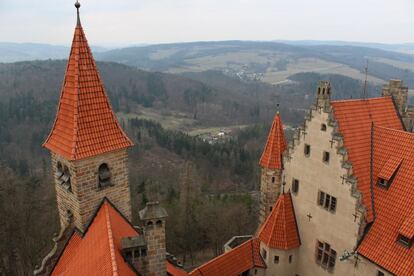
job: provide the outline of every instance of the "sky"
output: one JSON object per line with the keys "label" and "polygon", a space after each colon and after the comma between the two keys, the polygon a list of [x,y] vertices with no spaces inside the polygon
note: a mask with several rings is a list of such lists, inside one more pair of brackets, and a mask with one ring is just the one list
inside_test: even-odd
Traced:
{"label": "sky", "polygon": [[[122,46],[151,43],[160,43],[223,40],[334,40],[391,43],[399,43],[414,42],[414,0],[408,0],[198,0],[81,0],[81,21],[89,41],[94,45],[109,46]],[[70,45],[76,19],[75,0],[0,0],[0,42],[29,42]]]}

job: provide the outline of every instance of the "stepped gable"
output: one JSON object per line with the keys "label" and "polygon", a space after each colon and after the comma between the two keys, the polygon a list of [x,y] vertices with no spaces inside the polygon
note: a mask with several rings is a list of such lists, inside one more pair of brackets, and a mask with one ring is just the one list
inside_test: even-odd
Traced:
{"label": "stepped gable", "polygon": [[267,140],[265,147],[259,162],[261,167],[271,169],[282,169],[283,165],[282,164],[282,155],[286,148],[287,143],[284,134],[283,125],[278,111],[274,118]]}
{"label": "stepped gable", "polygon": [[[414,213],[413,209],[414,201],[414,134],[404,131],[381,127],[374,127],[373,138],[373,191],[375,211],[375,218],[371,227],[357,249],[358,253],[395,275],[413,275],[414,267],[414,247],[405,245],[399,241],[400,236],[404,236],[412,244],[414,236]],[[386,175],[393,175],[389,180],[389,187],[387,188],[377,184],[380,177],[385,177],[380,172],[388,171],[391,166],[394,171]],[[399,166],[395,166],[394,160],[401,160]]]}
{"label": "stepped gable", "polygon": [[293,204],[290,192],[286,193],[282,193],[278,198],[270,214],[259,231],[258,236],[259,239],[270,248],[286,250],[296,248],[300,246],[300,237],[298,231]]}
{"label": "stepped gable", "polygon": [[112,151],[129,147],[133,145],[131,141],[122,130],[111,107],[101,79],[79,19],[78,13],[78,23],[75,30],[70,54],[64,79],[56,117],[53,127],[47,139],[44,144],[45,147],[69,160],[77,160]]}
{"label": "stepped gable", "polygon": [[229,275],[240,275],[244,272],[250,269],[255,268],[265,268],[266,266],[259,252],[260,248],[260,243],[259,239],[255,238],[249,240],[235,248],[213,259],[192,271],[188,275],[197,276],[206,276]]}
{"label": "stepped gable", "polygon": [[83,236],[79,232],[75,231],[67,244],[62,254],[58,260],[51,274],[52,275],[133,275],[137,275],[133,269],[124,259],[121,252],[121,242],[122,238],[127,237],[137,236],[138,232],[133,227],[107,199],[104,199],[102,203]]}
{"label": "stepped gable", "polygon": [[351,162],[353,173],[357,179],[357,189],[362,193],[362,201],[367,210],[367,222],[373,222],[373,212],[370,185],[371,141],[371,127],[372,123],[376,126],[381,126],[399,130],[403,130],[403,126],[400,119],[391,97],[381,97],[379,98],[333,101],[332,105],[334,117],[338,123],[340,133],[344,136],[344,145],[348,152],[349,161]]}

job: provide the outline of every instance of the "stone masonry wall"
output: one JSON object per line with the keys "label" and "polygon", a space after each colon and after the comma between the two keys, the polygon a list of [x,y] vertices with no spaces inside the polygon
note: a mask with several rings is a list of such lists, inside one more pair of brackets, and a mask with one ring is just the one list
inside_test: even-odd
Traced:
{"label": "stone masonry wall", "polygon": [[147,269],[148,273],[144,275],[153,276],[166,276],[166,267],[165,263],[166,259],[166,251],[165,228],[165,220],[162,220],[162,225],[159,225],[154,221],[152,226],[146,226],[145,231],[145,236],[147,243]]}
{"label": "stone masonry wall", "polygon": [[281,185],[282,181],[281,174],[282,176],[281,170],[271,170],[266,168],[262,168],[261,173],[261,182],[260,191],[261,189],[260,198],[260,207],[259,228],[270,213],[281,191]]}
{"label": "stone masonry wall", "polygon": [[[52,154],[52,162],[54,173],[56,170],[56,165],[59,160],[63,165],[67,165],[70,171],[72,191],[67,190],[59,184],[57,179],[55,179],[59,212],[61,219],[61,223],[69,209],[72,213],[75,226],[82,231],[84,231],[92,216],[104,197],[107,197],[120,211],[129,221],[132,217],[131,215],[130,194],[128,176],[128,158],[126,149],[108,153],[97,156],[77,161],[68,161],[56,154]],[[103,163],[107,163],[111,172],[111,178],[112,186],[102,188],[98,187],[98,168]]]}

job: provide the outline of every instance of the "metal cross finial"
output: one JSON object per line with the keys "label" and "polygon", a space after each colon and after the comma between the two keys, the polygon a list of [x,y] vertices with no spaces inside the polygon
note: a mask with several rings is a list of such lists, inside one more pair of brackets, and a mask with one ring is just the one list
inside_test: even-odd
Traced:
{"label": "metal cross finial", "polygon": [[74,5],[75,5],[75,6],[77,10],[77,26],[80,26],[81,25],[80,21],[79,10],[80,6],[81,6],[78,0],[77,0]]}
{"label": "metal cross finial", "polygon": [[276,113],[279,114],[279,103],[277,103],[276,106]]}

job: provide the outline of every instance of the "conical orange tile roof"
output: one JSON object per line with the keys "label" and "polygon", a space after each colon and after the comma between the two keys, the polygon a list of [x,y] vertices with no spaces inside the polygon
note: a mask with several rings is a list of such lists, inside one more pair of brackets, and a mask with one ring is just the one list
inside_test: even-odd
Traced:
{"label": "conical orange tile roof", "polygon": [[78,21],[75,31],[60,98],[59,106],[54,124],[50,134],[44,144],[46,148],[70,160],[77,160],[120,149],[134,145],[121,128],[111,107],[98,71],[78,16]]}
{"label": "conical orange tile roof", "polygon": [[260,162],[260,166],[264,168],[273,169],[282,169],[282,155],[286,147],[286,142],[283,129],[283,125],[279,113],[277,113],[274,118],[271,129],[269,133],[266,145],[261,157]]}
{"label": "conical orange tile roof", "polygon": [[297,226],[293,205],[290,192],[286,193],[282,193],[276,202],[270,214],[262,226],[259,232],[258,237],[262,242],[271,248],[286,250],[296,248],[300,246],[300,239]]}

